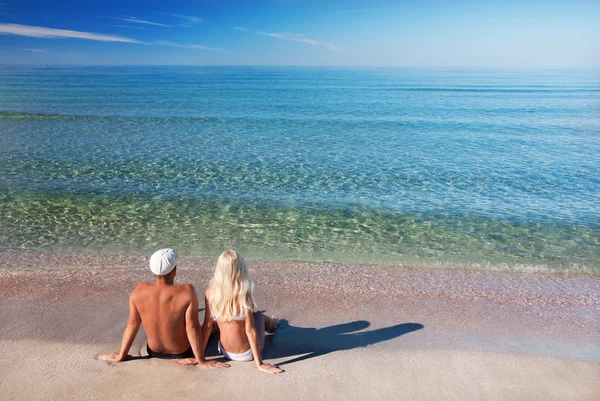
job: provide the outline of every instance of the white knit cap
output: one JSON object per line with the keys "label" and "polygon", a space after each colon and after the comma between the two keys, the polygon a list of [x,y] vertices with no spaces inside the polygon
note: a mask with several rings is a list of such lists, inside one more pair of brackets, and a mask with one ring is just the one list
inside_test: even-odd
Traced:
{"label": "white knit cap", "polygon": [[153,273],[158,276],[168,275],[176,266],[179,259],[178,255],[175,250],[167,248],[156,251],[150,258],[150,268]]}

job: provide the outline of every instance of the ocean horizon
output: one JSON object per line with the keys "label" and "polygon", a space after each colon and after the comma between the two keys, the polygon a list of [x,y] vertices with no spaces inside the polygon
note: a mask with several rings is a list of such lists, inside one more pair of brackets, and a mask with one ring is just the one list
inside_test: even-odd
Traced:
{"label": "ocean horizon", "polygon": [[0,66],[0,249],[53,250],[148,253],[158,248],[173,247],[183,254],[215,257],[226,248],[235,248],[250,259],[328,261],[358,264],[413,266],[468,267],[487,269],[586,272],[600,272],[600,73],[596,70],[424,69],[406,68],[203,66]]}

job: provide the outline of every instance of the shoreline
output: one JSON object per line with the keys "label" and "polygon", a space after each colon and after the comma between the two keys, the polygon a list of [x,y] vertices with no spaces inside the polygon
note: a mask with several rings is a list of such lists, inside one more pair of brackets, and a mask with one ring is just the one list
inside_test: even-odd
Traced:
{"label": "shoreline", "polygon": [[[400,260],[395,262],[385,259],[379,262],[362,261],[358,259],[354,261],[324,258],[318,259],[300,258],[296,259],[260,258],[251,254],[243,258],[250,263],[266,263],[328,265],[337,265],[352,268],[372,268],[451,271],[477,273],[477,272],[522,275],[535,274],[544,275],[600,277],[600,271],[594,267],[572,264],[568,267],[561,267],[529,263],[510,264],[505,262],[494,264],[490,262],[481,263],[433,262],[423,258],[416,258],[409,263],[405,260]],[[64,268],[65,258],[72,257],[81,262],[84,268],[89,267],[87,263],[94,264],[96,258],[107,257],[113,257],[134,262],[140,267],[140,258],[148,259],[153,251],[131,250],[121,250],[108,247],[104,250],[71,248],[65,249],[26,249],[0,248],[0,255],[8,255],[17,259],[18,269],[24,269],[29,262],[39,260],[49,261]],[[188,259],[192,261],[217,261],[218,252],[211,256],[192,254],[183,254],[182,259]],[[0,272],[9,265],[5,260],[0,260]],[[69,263],[68,265],[73,268],[78,267]]]}
{"label": "shoreline", "polygon": [[[399,393],[414,399],[439,399],[592,400],[600,391],[600,276],[587,274],[525,273],[412,267],[352,266],[336,263],[249,261],[249,268],[257,286],[257,304],[285,322],[264,353],[266,361],[281,363],[286,372],[280,381],[257,371],[253,364],[234,363],[228,371],[200,371],[155,360],[138,360],[112,365],[96,360],[98,354],[117,351],[127,316],[128,293],[141,281],[153,281],[147,265],[149,256],[141,255],[58,252],[0,251],[0,352],[5,356],[0,363],[0,379],[9,399],[80,397],[84,399],[159,399],[170,394],[176,399],[192,399],[203,393],[213,399],[240,397],[264,400],[263,386],[273,386],[279,399],[369,399],[377,395],[383,399],[397,399]],[[216,259],[182,257],[175,282],[191,282],[200,295],[210,280]],[[141,331],[130,354],[139,353],[144,335]],[[245,394],[238,386],[239,382],[251,390]],[[28,390],[21,393],[22,383],[27,383]],[[179,383],[174,393],[169,383]]]}
{"label": "shoreline", "polygon": [[[516,271],[585,272],[600,274],[597,256],[600,252],[595,223],[568,224],[557,221],[534,222],[528,220],[454,214],[446,216],[435,211],[422,214],[410,209],[402,213],[392,208],[354,203],[339,205],[315,202],[300,203],[292,207],[282,200],[266,198],[234,199],[205,196],[141,193],[114,193],[110,187],[102,191],[112,170],[102,172],[102,166],[92,169],[86,165],[61,169],[60,175],[70,175],[72,169],[89,172],[92,176],[77,176],[77,186],[84,181],[96,182],[90,193],[78,189],[66,192],[40,189],[12,188],[0,196],[0,224],[3,228],[0,238],[5,250],[18,249],[42,250],[46,252],[70,252],[152,253],[159,244],[176,244],[180,254],[213,257],[215,249],[235,248],[249,259],[325,261],[338,261],[354,265],[372,264],[390,266],[422,266]],[[31,181],[52,182],[57,178],[30,177],[53,167],[43,168],[34,162],[12,172],[24,170],[28,173],[27,188],[31,187]],[[139,182],[142,186],[162,172],[155,171],[156,165],[140,163],[135,169],[145,179]],[[224,181],[233,173],[225,173],[217,163],[202,166],[203,176],[221,175]],[[184,166],[171,166],[168,177]],[[212,180],[201,185],[213,185]],[[183,179],[178,175],[173,180]]]}

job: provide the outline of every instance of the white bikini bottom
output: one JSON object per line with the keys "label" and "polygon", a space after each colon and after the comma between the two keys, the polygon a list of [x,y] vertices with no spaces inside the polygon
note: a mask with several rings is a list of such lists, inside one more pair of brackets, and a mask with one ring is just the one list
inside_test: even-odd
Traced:
{"label": "white bikini bottom", "polygon": [[223,347],[219,340],[218,345],[218,351],[221,352],[224,357],[230,360],[235,361],[252,361],[253,359],[252,349],[247,350],[246,352],[237,354],[233,353],[228,353]]}

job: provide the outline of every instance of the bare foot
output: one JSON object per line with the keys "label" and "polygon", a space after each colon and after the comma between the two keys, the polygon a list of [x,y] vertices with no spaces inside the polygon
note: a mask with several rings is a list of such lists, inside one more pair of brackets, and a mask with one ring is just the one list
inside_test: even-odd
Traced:
{"label": "bare foot", "polygon": [[269,332],[275,332],[279,326],[280,320],[273,315],[271,318],[269,318],[265,319],[266,326],[269,326],[264,329]]}

